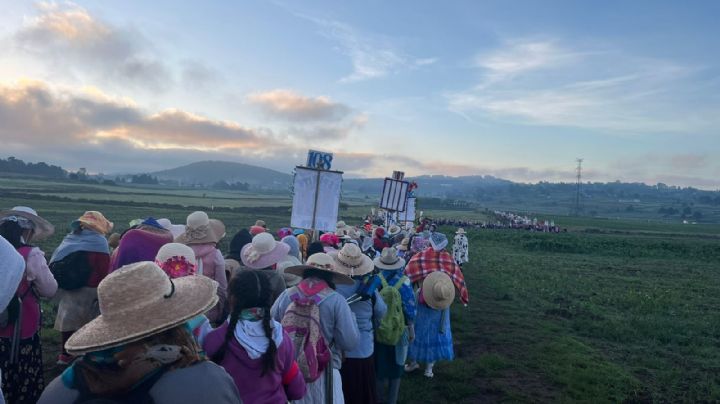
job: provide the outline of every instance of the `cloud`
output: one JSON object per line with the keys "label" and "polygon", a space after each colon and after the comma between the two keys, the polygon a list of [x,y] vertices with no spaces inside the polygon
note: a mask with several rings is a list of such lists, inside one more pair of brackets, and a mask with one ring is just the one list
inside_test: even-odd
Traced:
{"label": "cloud", "polygon": [[332,101],[330,98],[322,96],[314,97],[307,97],[291,90],[281,89],[277,89],[268,91],[253,93],[247,96],[247,100],[252,104],[257,106],[267,114],[271,116],[291,121],[338,121],[348,116],[352,110],[346,105]]}
{"label": "cloud", "polygon": [[[73,3],[38,3],[37,8],[38,14],[27,19],[25,23],[11,38],[14,48],[46,65],[53,74],[63,72],[65,76],[89,77],[97,81],[120,83],[123,87],[132,86],[152,92],[165,91],[175,85],[175,73],[152,41],[136,29],[115,26],[92,15],[85,9]],[[183,79],[197,80],[200,68],[196,66],[186,66]]]}
{"label": "cloud", "polygon": [[386,37],[362,33],[349,24],[335,20],[319,18],[299,13],[294,14],[299,17],[311,21],[320,28],[320,34],[338,44],[338,51],[350,58],[353,68],[352,73],[340,79],[340,83],[349,83],[373,79],[379,79],[404,70],[415,69],[437,63],[437,58],[417,58],[407,54],[394,45],[392,40]]}
{"label": "cloud", "polygon": [[107,97],[101,97],[94,93],[79,93],[64,89],[54,89],[41,82],[25,82],[13,87],[0,87],[0,136],[9,143],[34,144],[45,146],[85,143],[101,144],[110,139],[123,141],[136,147],[153,149],[178,148],[201,150],[236,150],[246,154],[267,152],[281,145],[269,130],[247,128],[233,122],[214,120],[179,110],[166,110],[152,115],[129,103]]}
{"label": "cloud", "polygon": [[506,42],[498,49],[484,53],[476,58],[476,66],[482,75],[477,86],[461,91],[446,94],[449,109],[471,119],[485,120],[490,119],[522,124],[582,128],[619,134],[680,133],[706,132],[720,124],[720,117],[716,112],[720,104],[708,95],[707,87],[719,87],[701,75],[702,69],[667,60],[648,58],[626,53],[618,49],[588,48],[572,49],[556,40],[530,41],[515,40]]}

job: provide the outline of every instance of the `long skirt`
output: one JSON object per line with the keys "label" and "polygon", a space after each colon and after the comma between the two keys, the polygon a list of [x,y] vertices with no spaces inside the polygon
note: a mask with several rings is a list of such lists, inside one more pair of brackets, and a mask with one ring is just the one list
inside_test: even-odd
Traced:
{"label": "long skirt", "polygon": [[376,400],[375,365],[373,356],[366,358],[347,358],[343,363],[340,371],[342,379],[342,388],[346,404],[374,404]]}
{"label": "long skirt", "polygon": [[43,371],[41,343],[39,334],[37,333],[29,338],[20,341],[19,357],[17,363],[10,364],[11,338],[0,338],[0,367],[2,371],[2,390],[7,404],[34,404],[39,398],[45,386]]}
{"label": "long skirt", "polygon": [[84,287],[79,289],[70,291],[59,289],[57,294],[59,301],[57,314],[54,327],[57,331],[64,332],[72,332],[77,330],[95,318],[100,314],[98,305],[97,288]]}
{"label": "long skirt", "polygon": [[[325,383],[325,373],[324,373],[314,382],[306,384],[306,394],[302,399],[293,401],[291,403],[306,404],[326,404]],[[345,404],[344,399],[342,385],[342,380],[339,369],[333,369],[333,404]],[[326,368],[325,372],[330,371]]]}
{"label": "long skirt", "polygon": [[450,313],[449,309],[437,310],[431,308],[424,304],[418,304],[417,309],[417,314],[415,322],[415,339],[410,345],[408,353],[408,359],[425,363],[434,362],[440,360],[452,360],[454,357],[452,337],[450,322]]}

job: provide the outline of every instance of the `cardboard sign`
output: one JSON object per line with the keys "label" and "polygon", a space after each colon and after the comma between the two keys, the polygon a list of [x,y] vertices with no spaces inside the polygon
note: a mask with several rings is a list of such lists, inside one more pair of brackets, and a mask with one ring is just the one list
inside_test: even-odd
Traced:
{"label": "cardboard sign", "polygon": [[294,190],[291,220],[291,226],[296,228],[313,229],[324,231],[334,231],[336,227],[341,193],[342,172],[312,169],[303,167],[296,167],[294,182]]}
{"label": "cardboard sign", "polygon": [[320,170],[330,170],[332,166],[333,157],[332,153],[323,152],[314,150],[309,150],[307,160],[306,167],[310,168],[314,168]]}
{"label": "cardboard sign", "polygon": [[383,191],[379,206],[384,209],[392,211],[404,212],[406,208],[409,183],[405,181],[400,181],[388,178],[386,178],[384,184]]}

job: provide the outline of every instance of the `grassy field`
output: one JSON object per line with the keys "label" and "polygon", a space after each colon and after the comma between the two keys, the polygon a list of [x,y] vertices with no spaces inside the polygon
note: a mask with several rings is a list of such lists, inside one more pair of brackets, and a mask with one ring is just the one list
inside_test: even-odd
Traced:
{"label": "grassy field", "polygon": [[[685,225],[636,220],[585,219],[554,216],[555,221],[570,232],[562,234],[544,234],[510,230],[474,230],[470,232],[471,261],[464,269],[470,292],[470,306],[453,305],[452,324],[457,360],[436,364],[434,380],[425,379],[419,371],[402,381],[401,398],[402,403],[431,402],[711,402],[720,400],[720,246],[720,225]],[[88,209],[101,210],[122,230],[131,219],[148,216],[167,217],[180,224],[194,206],[211,210],[201,191],[160,191],[170,201],[165,205],[135,194],[159,192],[155,190],[128,189],[134,196],[100,199],[91,191],[85,201],[69,190],[66,183],[53,188],[42,181],[25,186],[0,182],[0,206],[5,207],[22,204],[31,205],[58,227],[57,235],[40,245],[49,254],[59,242],[68,223]],[[273,228],[287,225],[290,205],[252,204],[236,193],[232,205],[217,205],[210,215],[226,222],[228,235],[262,217]],[[62,370],[53,364],[59,347],[57,334],[52,329],[52,306],[47,304],[43,337],[48,377]],[[481,218],[482,212],[426,212],[431,217]],[[343,218],[355,223],[367,209],[357,203],[342,212]],[[228,195],[212,194],[213,199]],[[51,198],[63,193],[65,198]]]}

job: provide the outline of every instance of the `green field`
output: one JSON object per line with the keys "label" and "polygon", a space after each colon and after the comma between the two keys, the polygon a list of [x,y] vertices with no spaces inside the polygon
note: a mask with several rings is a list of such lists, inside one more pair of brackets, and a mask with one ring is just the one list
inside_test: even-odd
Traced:
{"label": "green field", "polygon": [[[720,399],[720,225],[681,225],[638,220],[587,219],[553,216],[556,222],[570,231],[564,234],[543,234],[509,230],[474,230],[470,232],[471,260],[464,270],[470,292],[470,306],[453,305],[452,323],[457,360],[436,365],[434,379],[425,379],[420,371],[403,379],[400,396],[403,403],[500,402],[714,402]],[[63,227],[87,209],[102,210],[121,230],[131,219],[152,215],[182,222],[190,209],[182,206],[208,206],[200,191],[126,189],[135,193],[162,193],[170,202],[156,205],[156,200],[127,197],[100,199],[93,192],[60,192],[41,181],[23,188],[18,184],[0,183],[0,205],[7,207],[20,204],[31,205],[58,227],[58,234],[40,246],[49,254],[63,236]],[[233,205],[218,205],[210,215],[226,222],[230,234],[262,217],[274,228],[287,225],[290,205],[252,204],[253,196],[231,195]],[[43,331],[49,376],[60,371],[53,363],[58,347],[57,336],[50,328]],[[359,206],[360,201],[354,201],[341,215],[354,223],[367,208]],[[454,217],[483,217],[481,212],[463,212]],[[425,211],[427,215],[448,217],[454,213]],[[52,324],[52,308],[47,306],[46,324]],[[67,199],[47,198],[63,194]],[[211,195],[219,199],[228,195]]]}

